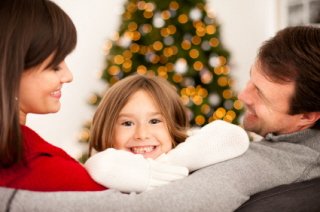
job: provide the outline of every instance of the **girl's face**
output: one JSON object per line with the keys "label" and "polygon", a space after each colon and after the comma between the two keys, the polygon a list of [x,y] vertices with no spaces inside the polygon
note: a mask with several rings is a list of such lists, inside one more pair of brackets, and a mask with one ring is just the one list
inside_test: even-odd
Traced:
{"label": "girl's face", "polygon": [[73,78],[72,75],[65,62],[63,61],[56,67],[52,67],[46,68],[54,55],[50,55],[42,64],[25,71],[22,75],[20,86],[19,96],[20,122],[21,124],[25,124],[26,116],[29,113],[43,114],[50,113],[54,113],[60,110],[60,102],[62,85],[65,83],[71,82]]}
{"label": "girl's face", "polygon": [[141,154],[146,158],[150,158],[154,159],[172,149],[173,139],[170,134],[164,117],[155,103],[148,93],[142,90],[139,90],[131,96],[129,100],[120,112],[115,127],[115,131],[113,140],[114,148],[129,151],[135,154]]}

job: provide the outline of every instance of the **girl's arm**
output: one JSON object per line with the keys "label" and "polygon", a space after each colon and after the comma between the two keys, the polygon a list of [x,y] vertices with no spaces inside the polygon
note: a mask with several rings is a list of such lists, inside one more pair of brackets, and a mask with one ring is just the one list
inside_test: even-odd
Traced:
{"label": "girl's arm", "polygon": [[155,161],[151,159],[146,159],[141,155],[121,150],[117,150],[112,148],[109,148],[104,151],[98,153],[89,158],[84,165],[88,172],[95,181],[109,188],[116,189],[123,192],[140,192],[163,185],[168,183],[188,176],[188,169],[184,167],[174,165],[166,163]]}
{"label": "girl's arm", "polygon": [[206,166],[230,159],[234,158],[241,155],[248,149],[249,145],[249,138],[245,130],[238,126],[221,120],[216,120],[206,125],[193,135],[187,138],[186,141],[180,144],[175,148],[166,154],[156,160],[163,161],[167,161],[172,164],[183,166],[188,168],[190,172],[197,170]]}

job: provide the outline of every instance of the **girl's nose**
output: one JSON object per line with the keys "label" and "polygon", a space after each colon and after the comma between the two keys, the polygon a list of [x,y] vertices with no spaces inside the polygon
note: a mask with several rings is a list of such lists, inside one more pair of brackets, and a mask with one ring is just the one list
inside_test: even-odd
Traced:
{"label": "girl's nose", "polygon": [[135,134],[135,139],[142,140],[146,139],[150,136],[147,135],[149,134],[148,131],[147,126],[141,125],[140,125],[136,127]]}

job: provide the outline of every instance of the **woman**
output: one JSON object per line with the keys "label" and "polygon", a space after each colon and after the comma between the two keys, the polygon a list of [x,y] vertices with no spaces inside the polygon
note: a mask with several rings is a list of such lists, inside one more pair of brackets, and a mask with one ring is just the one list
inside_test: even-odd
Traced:
{"label": "woman", "polygon": [[1,0],[0,5],[0,79],[1,83],[0,96],[0,127],[0,186],[40,191],[53,191],[72,190],[77,191],[86,190],[102,190],[106,188],[93,181],[84,168],[62,150],[48,143],[37,134],[25,125],[28,113],[45,114],[59,112],[62,85],[72,81],[72,75],[63,59],[76,47],[76,28],[66,13],[53,2],[46,0]]}

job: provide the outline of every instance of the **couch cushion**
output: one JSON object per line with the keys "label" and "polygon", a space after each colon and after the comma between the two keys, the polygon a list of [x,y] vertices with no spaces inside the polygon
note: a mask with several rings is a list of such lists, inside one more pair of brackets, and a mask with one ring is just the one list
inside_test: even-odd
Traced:
{"label": "couch cushion", "polygon": [[235,211],[239,212],[274,212],[278,211],[283,212],[313,212],[320,211],[320,178],[316,178],[311,180],[302,182],[279,186],[266,191],[255,194],[246,202]]}

